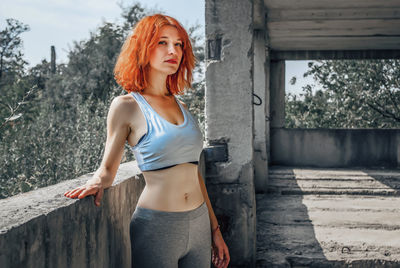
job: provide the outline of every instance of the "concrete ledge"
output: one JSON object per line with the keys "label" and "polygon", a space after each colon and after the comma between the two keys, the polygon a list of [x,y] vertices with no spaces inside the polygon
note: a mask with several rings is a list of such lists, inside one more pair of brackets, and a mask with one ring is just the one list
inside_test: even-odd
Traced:
{"label": "concrete ledge", "polygon": [[330,168],[339,167],[400,167],[400,129],[299,129],[277,128],[271,128],[271,156],[270,165],[279,165],[303,167],[326,167]]}
{"label": "concrete ledge", "polygon": [[95,206],[93,196],[87,197],[81,200],[65,198],[63,192],[83,184],[94,174],[92,172],[75,179],[62,182],[58,184],[14,196],[0,201],[0,267],[6,268],[11,267],[130,267],[130,253],[129,222],[145,183],[136,162],[129,162],[120,165],[113,185],[105,191],[100,208]]}

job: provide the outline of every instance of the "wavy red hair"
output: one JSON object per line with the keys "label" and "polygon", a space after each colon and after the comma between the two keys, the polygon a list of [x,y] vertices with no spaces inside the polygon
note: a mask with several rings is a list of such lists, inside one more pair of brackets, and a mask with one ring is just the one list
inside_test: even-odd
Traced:
{"label": "wavy red hair", "polygon": [[186,88],[190,88],[192,83],[192,73],[196,61],[188,34],[178,21],[172,17],[160,14],[155,14],[150,16],[146,16],[137,23],[133,30],[132,34],[127,37],[122,47],[114,68],[114,77],[117,83],[123,87],[127,92],[137,91],[141,91],[148,86],[148,73],[150,69],[149,60],[151,51],[157,45],[161,27],[169,25],[176,28],[182,40],[183,48],[182,59],[177,72],[167,77],[167,87],[172,94],[178,94]]}

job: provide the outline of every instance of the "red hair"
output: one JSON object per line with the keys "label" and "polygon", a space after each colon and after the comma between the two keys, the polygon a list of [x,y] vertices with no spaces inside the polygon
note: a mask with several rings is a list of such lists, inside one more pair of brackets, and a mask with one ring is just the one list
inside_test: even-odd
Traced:
{"label": "red hair", "polygon": [[181,92],[186,88],[190,88],[192,81],[192,71],[194,68],[196,59],[194,55],[189,37],[185,29],[181,26],[179,22],[172,17],[160,14],[153,14],[155,15],[145,17],[138,22],[134,28],[132,34],[127,37],[122,47],[114,68],[114,77],[117,83],[123,87],[127,92],[137,91],[141,91],[148,86],[148,75],[150,68],[149,61],[151,50],[157,46],[160,29],[164,26],[172,26],[176,28],[182,40],[182,59],[177,72],[167,77],[167,87],[172,94],[176,94]]}

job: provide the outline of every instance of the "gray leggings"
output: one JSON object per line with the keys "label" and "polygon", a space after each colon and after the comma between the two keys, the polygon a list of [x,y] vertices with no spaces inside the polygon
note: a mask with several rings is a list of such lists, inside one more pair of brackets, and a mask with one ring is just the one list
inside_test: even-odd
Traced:
{"label": "gray leggings", "polygon": [[131,219],[130,226],[130,231],[132,262],[132,267],[139,268],[186,268],[190,267],[203,268],[210,268],[211,264],[211,232],[209,214],[205,201],[200,207],[187,211],[171,212],[155,210],[141,207],[136,207]]}

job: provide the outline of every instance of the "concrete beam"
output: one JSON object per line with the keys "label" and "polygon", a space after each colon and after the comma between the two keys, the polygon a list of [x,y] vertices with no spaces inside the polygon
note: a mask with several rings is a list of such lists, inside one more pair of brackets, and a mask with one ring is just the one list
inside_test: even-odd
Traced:
{"label": "concrete beam", "polygon": [[320,60],[339,59],[400,59],[400,50],[386,50],[383,49],[379,50],[307,50],[285,51],[271,51],[271,60],[315,60],[322,59]]}

